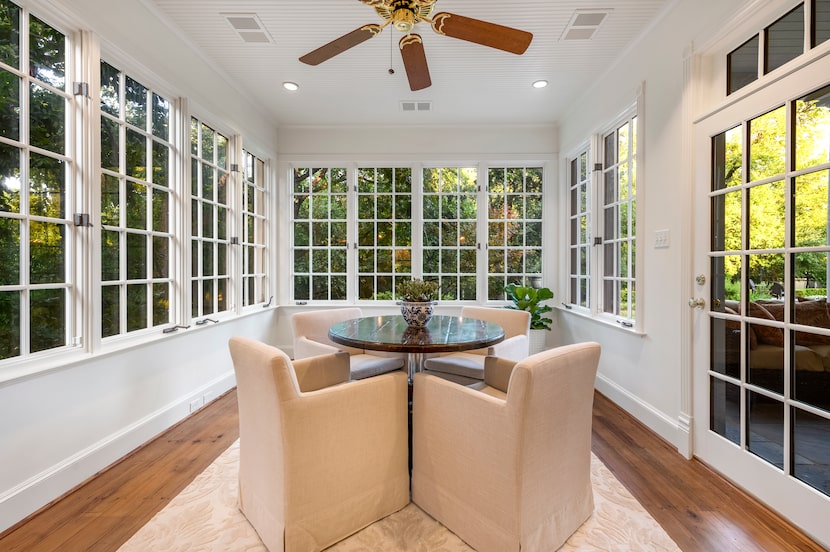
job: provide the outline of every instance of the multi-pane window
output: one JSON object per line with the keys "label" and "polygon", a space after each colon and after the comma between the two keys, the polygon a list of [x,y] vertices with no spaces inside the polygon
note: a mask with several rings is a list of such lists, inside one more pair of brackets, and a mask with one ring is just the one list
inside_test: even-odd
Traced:
{"label": "multi-pane window", "polygon": [[[801,3],[757,34],[727,54],[727,94],[731,94],[758,79],[760,74],[767,74],[804,53],[805,35],[809,37],[809,47],[814,48],[830,38],[830,0],[810,0],[810,2]],[[809,10],[805,8],[805,4],[809,4]]]}
{"label": "multi-pane window", "polygon": [[71,159],[67,157],[67,143],[72,133],[68,124],[71,96],[67,91],[67,39],[62,33],[9,1],[0,0],[0,268],[0,359],[19,357],[67,345],[71,330],[71,304],[69,299],[72,286],[67,270],[73,232],[70,221],[73,200]]}
{"label": "multi-pane window", "polygon": [[360,168],[357,172],[357,267],[358,299],[392,299],[397,296],[395,290],[397,282],[410,279],[412,274],[412,170],[408,168]]}
{"label": "multi-pane window", "polygon": [[628,319],[635,318],[635,292],[636,200],[637,116],[632,116],[603,137],[603,157],[602,230],[603,234],[602,247],[602,299],[603,311]]}
{"label": "multi-pane window", "polygon": [[191,142],[191,259],[192,264],[191,313],[194,318],[225,311],[231,308],[229,266],[230,257],[228,228],[229,224],[230,178],[228,159],[229,142],[227,137],[196,118],[191,118]]}
{"label": "multi-pane window", "polygon": [[568,196],[569,206],[569,300],[571,304],[590,309],[591,248],[590,244],[591,232],[591,203],[592,199],[589,166],[589,153],[587,149],[578,154],[569,164],[569,192]]}
{"label": "multi-pane window", "polygon": [[477,170],[473,168],[424,168],[423,173],[423,206],[422,210],[423,224],[423,245],[422,274],[424,279],[438,280],[440,284],[440,294],[443,299],[476,300],[477,268]]}
{"label": "multi-pane window", "polygon": [[504,300],[504,288],[507,284],[536,285],[541,284],[542,262],[542,201],[543,171],[541,167],[526,167],[504,168],[500,167],[488,169],[487,196],[487,249],[488,259],[487,296],[489,300]]}
{"label": "multi-pane window", "polygon": [[246,306],[267,301],[266,295],[268,291],[266,238],[268,226],[266,216],[266,202],[267,194],[265,178],[265,165],[264,161],[246,151],[242,153],[245,161],[242,211],[243,225],[242,243],[243,251],[242,277],[243,281],[243,306]]}
{"label": "multi-pane window", "polygon": [[348,242],[347,224],[348,212],[348,193],[347,170],[343,168],[302,168],[294,168],[291,198],[292,209],[293,267],[293,296],[296,301],[315,300],[347,300],[347,264]]}
{"label": "multi-pane window", "polygon": [[[544,172],[542,166],[489,167],[486,186],[480,186],[476,167],[431,167],[418,170],[408,167],[357,167],[352,173],[346,168],[294,168],[291,197],[292,209],[293,301],[355,300],[360,301],[393,300],[399,296],[395,289],[401,281],[416,278],[439,281],[441,300],[480,301],[504,301],[506,284],[540,285],[542,274],[543,214],[542,210]],[[486,259],[478,254],[487,249]]]}
{"label": "multi-pane window", "polygon": [[170,323],[171,267],[171,245],[170,212],[172,201],[170,166],[172,147],[170,140],[171,105],[169,101],[108,63],[101,62],[101,205],[101,334],[103,338]]}

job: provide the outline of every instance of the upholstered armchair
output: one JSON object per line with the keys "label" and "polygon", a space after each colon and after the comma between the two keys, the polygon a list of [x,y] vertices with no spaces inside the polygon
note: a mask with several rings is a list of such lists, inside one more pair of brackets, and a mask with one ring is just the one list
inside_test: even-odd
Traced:
{"label": "upholstered armchair", "polygon": [[360,308],[342,308],[325,310],[300,312],[294,313],[291,318],[294,336],[293,345],[293,355],[295,359],[302,359],[324,354],[328,354],[338,351],[346,351],[350,357],[351,379],[361,379],[403,368],[405,364],[405,358],[402,354],[377,352],[368,353],[363,349],[359,349],[336,344],[328,338],[328,329],[335,323],[361,317],[362,313]]}
{"label": "upholstered armchair", "polygon": [[593,512],[593,498],[590,474],[590,456],[593,392],[600,350],[597,343],[586,343],[551,349],[531,356],[517,363],[492,357],[488,360],[484,379],[475,390],[421,371],[414,378],[412,501],[479,552],[550,551],[558,549]]}
{"label": "upholstered armchair", "polygon": [[409,501],[407,375],[400,371],[360,381],[349,381],[348,354],[341,352],[292,362],[284,351],[247,338],[233,337],[229,344],[237,380],[240,434],[239,494],[240,508],[255,529],[270,552],[319,551],[404,507]]}
{"label": "upholstered armchair", "polygon": [[487,355],[518,361],[529,355],[530,312],[510,309],[466,306],[462,307],[461,316],[484,320],[498,324],[504,328],[505,340],[489,348],[450,353],[432,357],[425,361],[424,370],[449,380],[466,385],[482,381],[484,376],[484,360]]}

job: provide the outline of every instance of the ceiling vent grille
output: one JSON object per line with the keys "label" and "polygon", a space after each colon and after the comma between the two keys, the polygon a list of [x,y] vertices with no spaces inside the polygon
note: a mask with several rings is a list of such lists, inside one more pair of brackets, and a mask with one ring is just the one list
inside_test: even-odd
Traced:
{"label": "ceiling vent grille", "polygon": [[427,112],[432,110],[432,101],[400,101],[401,111],[406,112]]}
{"label": "ceiling vent grille", "polygon": [[592,40],[596,32],[609,14],[611,10],[576,10],[570,21],[562,34],[561,41],[585,40]]}
{"label": "ceiling vent grille", "polygon": [[223,13],[221,14],[244,42],[249,43],[272,43],[271,38],[261,21],[255,13]]}

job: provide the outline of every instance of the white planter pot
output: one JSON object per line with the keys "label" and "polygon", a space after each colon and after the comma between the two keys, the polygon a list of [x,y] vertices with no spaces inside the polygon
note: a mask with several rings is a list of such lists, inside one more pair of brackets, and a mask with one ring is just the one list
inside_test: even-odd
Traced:
{"label": "white planter pot", "polygon": [[546,344],[546,338],[549,331],[547,330],[535,329],[531,329],[529,337],[529,353],[532,355],[543,351],[547,349]]}

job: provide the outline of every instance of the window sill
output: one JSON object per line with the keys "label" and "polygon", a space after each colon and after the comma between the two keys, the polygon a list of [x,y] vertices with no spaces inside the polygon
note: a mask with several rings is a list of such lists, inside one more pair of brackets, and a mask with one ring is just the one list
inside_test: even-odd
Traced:
{"label": "window sill", "polygon": [[568,315],[578,317],[606,327],[613,328],[627,334],[643,337],[647,335],[644,331],[638,329],[635,322],[630,328],[623,325],[618,317],[613,316],[603,313],[595,314],[587,309],[579,307],[559,305],[555,307],[559,311]]}

